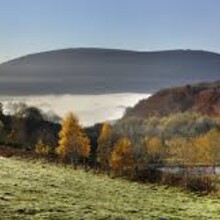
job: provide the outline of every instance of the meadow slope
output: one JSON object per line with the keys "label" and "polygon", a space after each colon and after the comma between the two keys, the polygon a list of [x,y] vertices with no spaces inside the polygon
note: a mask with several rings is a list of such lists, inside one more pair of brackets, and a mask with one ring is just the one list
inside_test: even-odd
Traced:
{"label": "meadow slope", "polygon": [[177,189],[147,184],[140,184],[118,179],[112,179],[103,175],[98,175],[80,170],[74,170],[70,167],[65,167],[53,165],[38,161],[30,161],[13,158],[6,158],[0,157],[0,219],[23,219],[21,220],[30,219],[82,219],[113,219],[117,220],[128,219],[136,220],[141,219],[157,219],[160,217],[164,219],[220,219],[220,203],[218,198],[212,197],[200,197],[193,194],[182,192]]}

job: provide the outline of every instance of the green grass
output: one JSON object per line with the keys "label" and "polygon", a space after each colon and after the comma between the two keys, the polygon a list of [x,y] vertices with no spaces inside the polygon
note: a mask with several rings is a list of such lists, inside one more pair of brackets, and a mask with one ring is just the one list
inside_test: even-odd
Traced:
{"label": "green grass", "polygon": [[118,179],[112,179],[103,175],[97,175],[81,170],[74,170],[69,167],[65,167],[47,164],[40,161],[30,161],[15,159],[16,158],[6,159],[0,157],[0,219],[23,219],[21,220],[30,219],[82,219],[113,219],[117,220],[128,219],[136,220],[141,219],[159,219],[159,217],[166,219],[220,219],[220,200],[216,197],[200,197],[193,194],[182,192],[178,189],[148,184],[140,184]]}

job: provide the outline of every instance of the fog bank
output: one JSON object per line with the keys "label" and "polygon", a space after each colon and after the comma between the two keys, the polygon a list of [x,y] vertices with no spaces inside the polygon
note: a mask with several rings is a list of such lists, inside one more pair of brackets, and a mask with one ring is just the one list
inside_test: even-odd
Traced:
{"label": "fog bank", "polygon": [[78,115],[80,121],[83,126],[87,126],[92,125],[98,122],[113,120],[120,118],[123,114],[126,108],[133,106],[140,100],[149,97],[149,94],[127,93],[121,93],[117,94],[91,95],[72,95],[68,94],[60,95],[50,95],[28,96],[1,96],[0,101],[4,106],[3,111],[8,114],[10,110],[8,109],[11,103],[18,103],[20,102],[25,103],[30,106],[35,106],[45,112],[53,111],[57,115],[62,117],[69,112],[73,112]]}

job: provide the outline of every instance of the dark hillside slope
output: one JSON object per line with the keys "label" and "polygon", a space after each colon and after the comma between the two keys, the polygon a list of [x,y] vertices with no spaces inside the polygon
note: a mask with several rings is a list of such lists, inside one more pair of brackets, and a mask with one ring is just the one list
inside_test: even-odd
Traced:
{"label": "dark hillside slope", "polygon": [[220,55],[215,53],[202,51],[182,50],[151,52],[141,52],[120,50],[108,49],[84,48],[86,49],[68,49],[38,53],[19,58],[0,65],[0,94],[9,94],[16,95],[25,94],[46,94],[51,93],[60,94],[64,93],[77,94],[96,94],[124,92],[132,92],[151,93],[163,88],[202,81],[216,80],[220,79]]}
{"label": "dark hillside slope", "polygon": [[147,99],[140,101],[137,105],[132,108],[128,109],[124,117],[124,118],[135,117],[142,118],[146,118],[152,116],[165,116],[170,114],[188,111],[198,112],[204,114],[215,116],[220,116],[220,81],[212,83],[203,83],[191,85],[186,85],[186,86],[167,89],[162,90],[156,93],[152,96]]}

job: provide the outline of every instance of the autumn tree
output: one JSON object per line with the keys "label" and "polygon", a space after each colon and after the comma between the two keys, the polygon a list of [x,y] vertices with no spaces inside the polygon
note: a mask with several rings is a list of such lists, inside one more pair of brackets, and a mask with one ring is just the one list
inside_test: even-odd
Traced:
{"label": "autumn tree", "polygon": [[219,130],[215,129],[212,129],[207,133],[196,138],[194,142],[194,146],[197,152],[197,160],[199,160],[199,162],[205,164],[209,164],[213,166],[213,167],[215,173],[215,170],[216,164],[220,162],[220,134]]}
{"label": "autumn tree", "polygon": [[133,175],[134,171],[134,163],[133,150],[131,141],[127,138],[122,138],[118,140],[113,149],[113,151],[110,158],[110,163],[113,173],[117,175],[124,175],[129,176]]}
{"label": "autumn tree", "polygon": [[144,139],[144,144],[147,151],[149,163],[156,163],[160,162],[161,157],[163,152],[162,151],[162,142],[160,138],[156,137],[149,137]]}
{"label": "autumn tree", "polygon": [[196,137],[188,138],[173,138],[169,143],[171,159],[174,161],[178,164],[178,163],[185,167],[188,166],[194,167],[203,165],[208,166],[212,165],[215,171],[216,162],[217,164],[220,160],[220,132],[216,129],[212,129],[207,133],[200,135]]}
{"label": "autumn tree", "polygon": [[134,146],[133,153],[135,164],[135,173],[137,177],[142,176],[143,172],[145,172],[146,169],[148,164],[149,164],[149,159],[147,149],[145,147],[144,140],[139,141],[141,142],[135,144]]}
{"label": "autumn tree", "polygon": [[45,156],[51,154],[52,152],[52,148],[48,145],[44,144],[42,140],[39,140],[36,145],[35,147],[35,151],[37,154]]}
{"label": "autumn tree", "polygon": [[170,163],[171,161],[177,165],[179,164],[180,165],[184,167],[191,165],[196,162],[197,154],[197,153],[194,146],[194,139],[190,138],[176,137],[172,139],[171,139],[168,144],[169,145]]}
{"label": "autumn tree", "polygon": [[211,154],[210,156],[211,150],[211,143],[209,138],[207,134],[205,134],[197,137],[193,138],[193,148],[195,153],[195,157],[193,161],[195,165],[196,164],[206,164],[206,165],[211,163]]}
{"label": "autumn tree", "polygon": [[73,164],[74,164],[75,169],[78,164],[80,159],[83,159],[88,157],[90,152],[90,142],[89,140],[83,131],[82,128],[79,123],[78,119],[74,114],[70,113],[63,119],[62,123],[62,127],[60,132],[59,133],[59,144],[56,150],[57,154],[61,156],[63,158],[69,161]]}
{"label": "autumn tree", "polygon": [[217,129],[214,129],[210,130],[207,134],[208,138],[210,142],[210,151],[209,149],[211,161],[213,165],[214,171],[215,173],[216,164],[220,162],[220,131]]}
{"label": "autumn tree", "polygon": [[112,138],[113,134],[111,126],[107,123],[103,123],[99,138],[98,139],[97,156],[97,160],[101,166],[103,170],[107,171],[108,173],[110,170],[109,161],[113,145],[113,140]]}

